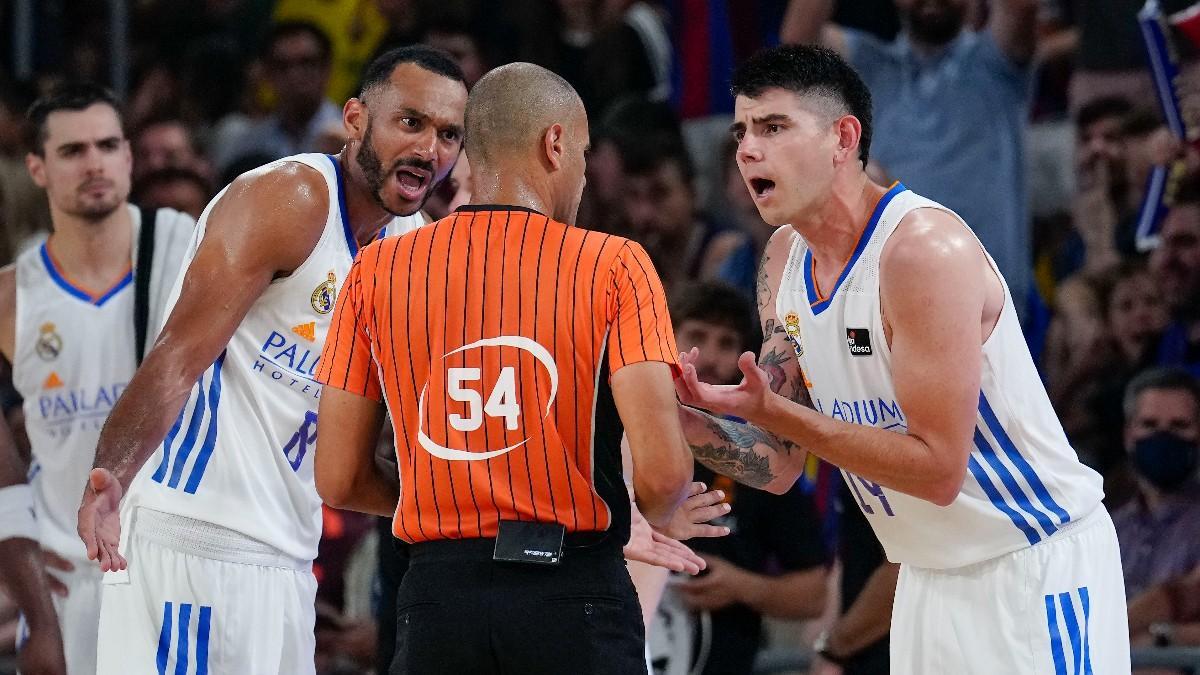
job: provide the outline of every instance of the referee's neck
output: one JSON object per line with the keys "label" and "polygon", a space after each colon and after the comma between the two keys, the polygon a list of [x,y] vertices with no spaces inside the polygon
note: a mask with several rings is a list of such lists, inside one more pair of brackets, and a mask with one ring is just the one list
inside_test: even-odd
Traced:
{"label": "referee's neck", "polygon": [[503,180],[477,180],[472,192],[471,205],[502,205],[522,207],[553,217],[556,212],[556,204],[547,186],[538,186],[522,180],[514,180],[510,178]]}

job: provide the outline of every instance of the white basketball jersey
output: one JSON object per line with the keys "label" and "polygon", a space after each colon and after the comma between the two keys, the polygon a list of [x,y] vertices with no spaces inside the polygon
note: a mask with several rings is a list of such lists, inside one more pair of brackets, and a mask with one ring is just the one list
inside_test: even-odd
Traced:
{"label": "white basketball jersey", "polygon": [[[98,436],[110,410],[135,371],[134,289],[132,268],[110,289],[97,292],[79,287],[59,267],[45,243],[21,253],[16,263],[16,305],[13,383],[22,396],[26,428],[33,454],[30,475],[42,546],[71,559],[86,560],[85,549],[77,533],[77,510],[94,459]],[[192,218],[171,209],[160,209],[156,215],[155,249],[150,284],[150,332],[153,337],[168,294],[179,271],[193,228]],[[135,259],[141,217],[138,208],[129,206],[133,228],[131,260]]]}
{"label": "white basketball jersey", "polygon": [[[890,560],[930,568],[953,568],[978,562],[1035,544],[1096,509],[1102,497],[1101,478],[1079,462],[1062,429],[1027,349],[1006,283],[1002,280],[1006,300],[999,321],[983,346],[982,383],[967,475],[957,499],[947,508],[892,490],[842,470],[850,491],[871,523]],[[896,399],[880,307],[879,257],[883,247],[904,216],[918,207],[949,210],[896,184],[879,202],[853,254],[825,297],[820,297],[812,278],[813,260],[804,238],[795,234],[775,308],[792,341],[816,409],[831,418],[903,433],[907,431],[906,415]],[[975,332],[978,322],[966,321],[960,329]]]}
{"label": "white basketball jersey", "polygon": [[[161,446],[142,469],[128,496],[139,506],[217,524],[267,544],[298,560],[315,559],[321,528],[320,500],[314,485],[312,453],[315,446],[320,385],[313,379],[338,292],[358,248],[347,218],[342,171],[335,157],[319,154],[301,154],[273,162],[299,162],[320,171],[328,186],[330,207],[322,235],[308,258],[291,275],[273,281],[253,304],[219,357],[201,376]],[[420,214],[392,220],[383,233],[401,234],[425,224]],[[203,212],[188,257],[189,262],[202,241],[209,213],[224,191]],[[183,278],[177,282],[172,302],[177,299]]]}

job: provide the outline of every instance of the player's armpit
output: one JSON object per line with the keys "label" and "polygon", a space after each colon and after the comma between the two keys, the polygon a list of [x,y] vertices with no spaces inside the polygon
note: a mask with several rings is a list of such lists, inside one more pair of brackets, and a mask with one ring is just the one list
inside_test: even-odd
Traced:
{"label": "player's armpit", "polygon": [[384,408],[380,402],[331,386],[326,386],[322,392],[318,413],[318,431],[314,470],[317,490],[324,502],[332,507],[385,516],[394,515],[399,497],[399,486],[394,476],[384,476],[375,456],[384,417]]}

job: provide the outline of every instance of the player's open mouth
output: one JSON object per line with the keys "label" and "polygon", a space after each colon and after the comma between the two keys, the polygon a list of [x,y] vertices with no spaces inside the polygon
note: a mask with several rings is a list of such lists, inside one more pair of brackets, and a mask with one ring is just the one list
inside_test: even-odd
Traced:
{"label": "player's open mouth", "polygon": [[764,198],[770,195],[773,191],[775,187],[775,182],[771,180],[763,178],[751,178],[749,181],[752,191],[756,199]]}
{"label": "player's open mouth", "polygon": [[417,201],[422,197],[425,187],[429,181],[428,175],[422,171],[405,168],[401,168],[394,173],[397,183],[399,192],[403,198],[409,201]]}

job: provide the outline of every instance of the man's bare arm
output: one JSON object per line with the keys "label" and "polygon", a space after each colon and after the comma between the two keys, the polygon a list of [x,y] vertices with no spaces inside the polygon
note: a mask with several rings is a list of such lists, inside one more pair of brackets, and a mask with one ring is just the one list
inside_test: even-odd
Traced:
{"label": "man's bare arm", "polygon": [[781,42],[787,44],[819,44],[834,50],[844,57],[847,55],[847,42],[844,30],[830,21],[835,7],[835,0],[790,0],[787,6],[780,33]]}
{"label": "man's bare arm", "polygon": [[181,294],[159,337],[107,419],[99,441],[94,467],[110,470],[124,489],[164,438],[200,375],[216,360],[255,301],[276,277],[287,275],[307,258],[320,236],[328,208],[328,189],[316,170],[296,163],[288,163],[270,170],[248,174],[235,181],[209,215],[204,238],[184,278]]}
{"label": "man's bare arm", "polygon": [[[681,412],[684,430],[695,458],[712,470],[754,487],[782,493],[792,486],[803,469],[806,453],[794,443],[760,427],[715,416],[699,409],[683,407]],[[775,312],[775,293],[782,279],[793,236],[790,227],[782,227],[773,235],[764,253],[758,276],[757,304],[762,324],[764,340],[758,361],[760,367],[769,374],[771,391],[801,405],[812,406],[793,346]]]}
{"label": "man's bare arm", "polygon": [[829,630],[827,647],[836,656],[847,656],[857,654],[889,633],[900,564],[884,561],[871,575],[855,600]]}
{"label": "man's bare arm", "polygon": [[1037,48],[1037,25],[1038,0],[995,0],[991,5],[988,28],[997,44],[1007,57],[1019,65],[1025,65],[1031,61]]}
{"label": "man's bare arm", "polygon": [[387,464],[377,461],[377,451],[385,409],[378,401],[327,385],[323,388],[318,414],[319,424],[335,433],[318,433],[314,470],[317,490],[324,502],[332,507],[390,517],[395,514],[399,497],[399,483],[395,474],[385,474]]}

